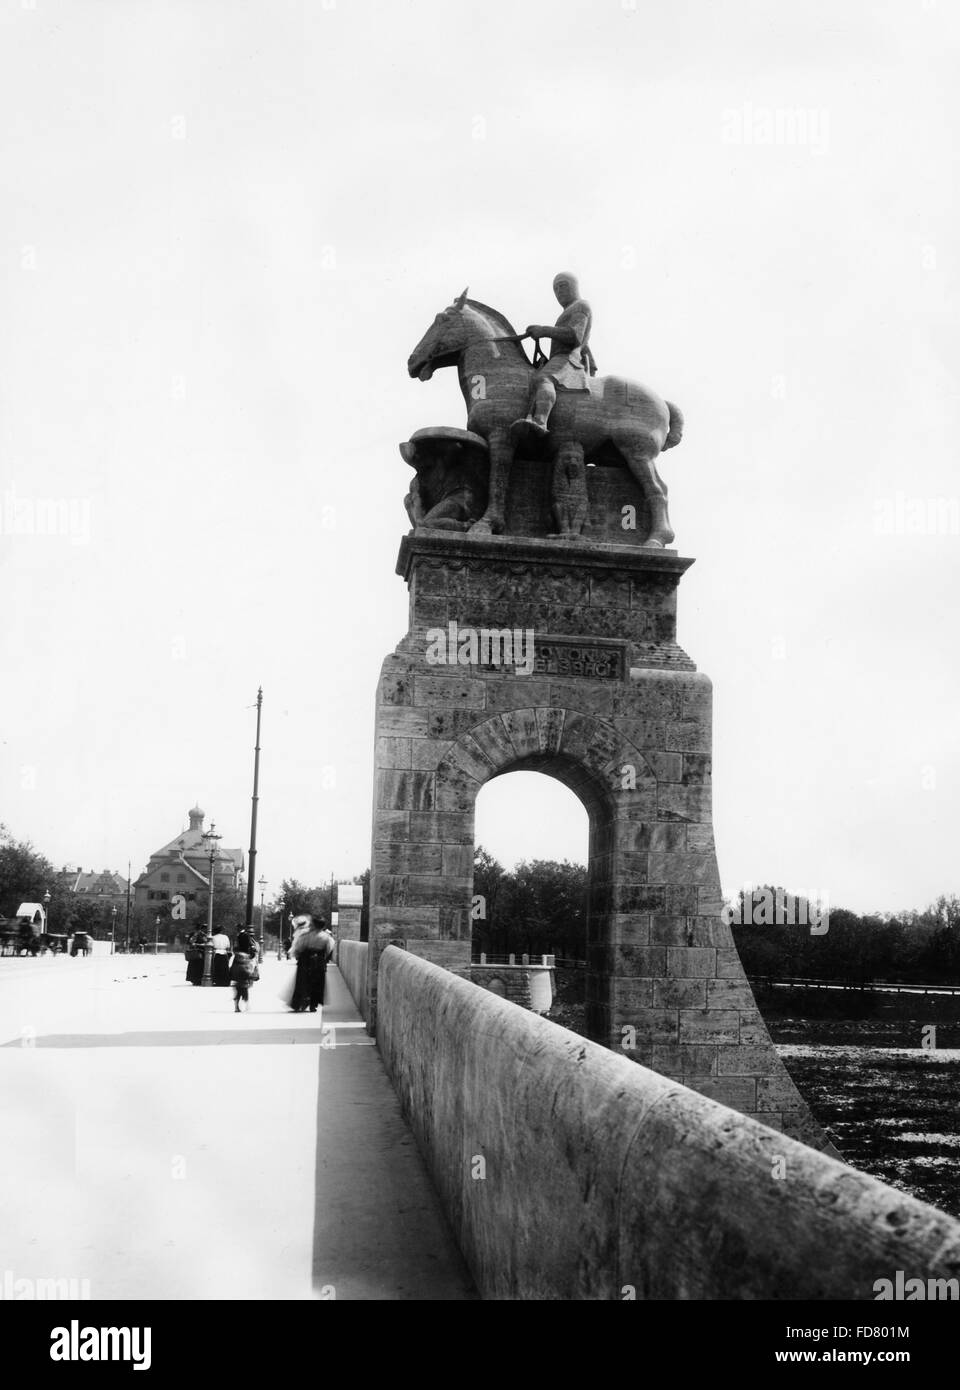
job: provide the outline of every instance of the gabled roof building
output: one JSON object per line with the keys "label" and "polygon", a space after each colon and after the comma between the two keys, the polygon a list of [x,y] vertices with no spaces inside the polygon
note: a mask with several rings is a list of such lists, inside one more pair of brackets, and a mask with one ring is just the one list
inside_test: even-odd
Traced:
{"label": "gabled roof building", "polygon": [[[197,805],[188,812],[189,828],[152,854],[146,868],[134,885],[134,904],[159,908],[179,893],[190,903],[206,895],[210,870],[209,847],[204,835],[205,812]],[[244,866],[243,849],[226,847],[218,843],[214,867],[214,890],[240,887]]]}
{"label": "gabled roof building", "polygon": [[100,872],[78,870],[64,871],[64,879],[71,892],[93,898],[113,900],[125,898],[127,886],[126,877],[117,872],[104,869]]}

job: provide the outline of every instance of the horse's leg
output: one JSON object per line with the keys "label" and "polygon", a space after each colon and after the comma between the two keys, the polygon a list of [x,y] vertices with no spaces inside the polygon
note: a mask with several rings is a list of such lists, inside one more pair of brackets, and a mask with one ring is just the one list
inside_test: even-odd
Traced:
{"label": "horse's leg", "polygon": [[651,531],[644,544],[666,548],[673,541],[675,534],[671,527],[668,514],[666,489],[659,476],[655,463],[659,451],[652,441],[631,443],[621,442],[619,446],[626,460],[630,472],[642,490],[649,507],[651,516]]}
{"label": "horse's leg", "polygon": [[510,466],[513,455],[513,446],[507,429],[501,428],[491,432],[488,438],[489,456],[489,484],[488,503],[484,516],[471,527],[471,534],[477,535],[502,533],[505,525],[505,505]]}

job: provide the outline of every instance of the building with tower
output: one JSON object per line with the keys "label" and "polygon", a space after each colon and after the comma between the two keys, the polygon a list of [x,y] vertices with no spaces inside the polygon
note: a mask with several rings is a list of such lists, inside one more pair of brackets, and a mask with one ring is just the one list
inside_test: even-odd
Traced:
{"label": "building with tower", "polygon": [[[160,911],[176,895],[182,895],[188,904],[196,901],[200,895],[205,899],[209,876],[209,843],[204,837],[205,812],[197,804],[188,811],[189,827],[172,840],[151,854],[147,867],[134,884],[134,906]],[[243,849],[226,847],[217,841],[214,877],[214,892],[241,888],[244,866]]]}

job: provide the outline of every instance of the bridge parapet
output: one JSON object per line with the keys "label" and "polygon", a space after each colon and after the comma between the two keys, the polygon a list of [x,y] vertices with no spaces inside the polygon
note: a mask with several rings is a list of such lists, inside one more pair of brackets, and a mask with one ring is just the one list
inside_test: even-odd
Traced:
{"label": "bridge parapet", "polygon": [[377,1029],[378,1045],[459,1243],[483,1297],[492,1299],[583,1300],[624,1299],[875,1299],[878,1279],[960,1279],[960,1224],[943,1213],[602,1046],[593,1044],[407,951],[386,947],[379,962]]}
{"label": "bridge parapet", "polygon": [[340,939],[337,948],[337,964],[359,1012],[365,1021],[368,1017],[367,987],[366,989],[368,943],[350,939]]}

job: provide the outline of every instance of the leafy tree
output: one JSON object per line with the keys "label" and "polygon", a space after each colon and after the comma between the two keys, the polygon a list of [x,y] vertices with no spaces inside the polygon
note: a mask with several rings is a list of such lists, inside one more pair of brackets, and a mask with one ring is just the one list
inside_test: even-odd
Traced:
{"label": "leafy tree", "polygon": [[[246,909],[246,896],[244,891],[214,883],[213,922],[214,931],[222,930],[232,938],[238,926],[244,924]],[[195,903],[196,915],[204,927],[208,925],[209,905],[209,891],[201,886]]]}
{"label": "leafy tree", "polygon": [[513,876],[517,884],[518,902],[518,929],[523,943],[518,949],[532,953],[553,952],[566,956],[586,957],[586,915],[588,876],[585,866],[563,862],[537,860],[518,864]]}
{"label": "leafy tree", "polygon": [[474,951],[492,954],[537,954],[549,952],[580,958],[586,955],[586,911],[588,876],[585,866],[563,862],[539,860],[521,862],[513,872],[508,872],[480,846],[476,851],[473,894],[482,898],[487,917],[478,917],[473,924]]}
{"label": "leafy tree", "polygon": [[[103,918],[103,907],[96,900],[81,895],[73,894],[74,901],[66,907],[66,923],[61,915],[61,930],[72,932],[83,931],[96,938],[109,935],[110,927],[110,918],[108,914],[105,928]],[[118,912],[118,937],[124,919]],[[56,920],[51,916],[52,925],[56,931]]]}
{"label": "leafy tree", "polygon": [[[279,931],[285,938],[291,934],[290,916],[315,915],[331,920],[331,888],[329,883],[312,887],[307,886],[295,879],[283,880],[280,895],[265,910],[265,933],[269,933],[276,938]],[[283,904],[281,923],[279,903],[282,898]]]}
{"label": "leafy tree", "polygon": [[294,879],[283,881],[281,892],[284,903],[284,920],[288,921],[290,915],[296,916],[305,914],[325,916],[329,915],[330,891],[329,885],[308,887]]}
{"label": "leafy tree", "polygon": [[733,926],[734,937],[748,975],[776,977],[800,976],[859,984],[885,980],[909,982],[950,983],[960,980],[960,897],[943,895],[923,912],[857,914],[841,907],[829,910],[829,931],[817,936],[803,926]]}
{"label": "leafy tree", "polygon": [[5,825],[0,824],[0,914],[13,918],[20,903],[26,901],[41,902],[46,891],[51,892],[51,907],[55,910],[62,896],[57,892],[59,876],[48,859],[36,852],[29,841],[17,841]]}
{"label": "leafy tree", "polygon": [[473,921],[472,939],[475,953],[503,953],[506,949],[497,930],[497,905],[506,875],[502,865],[481,845],[475,847],[474,864],[473,894],[477,907],[477,914]]}

